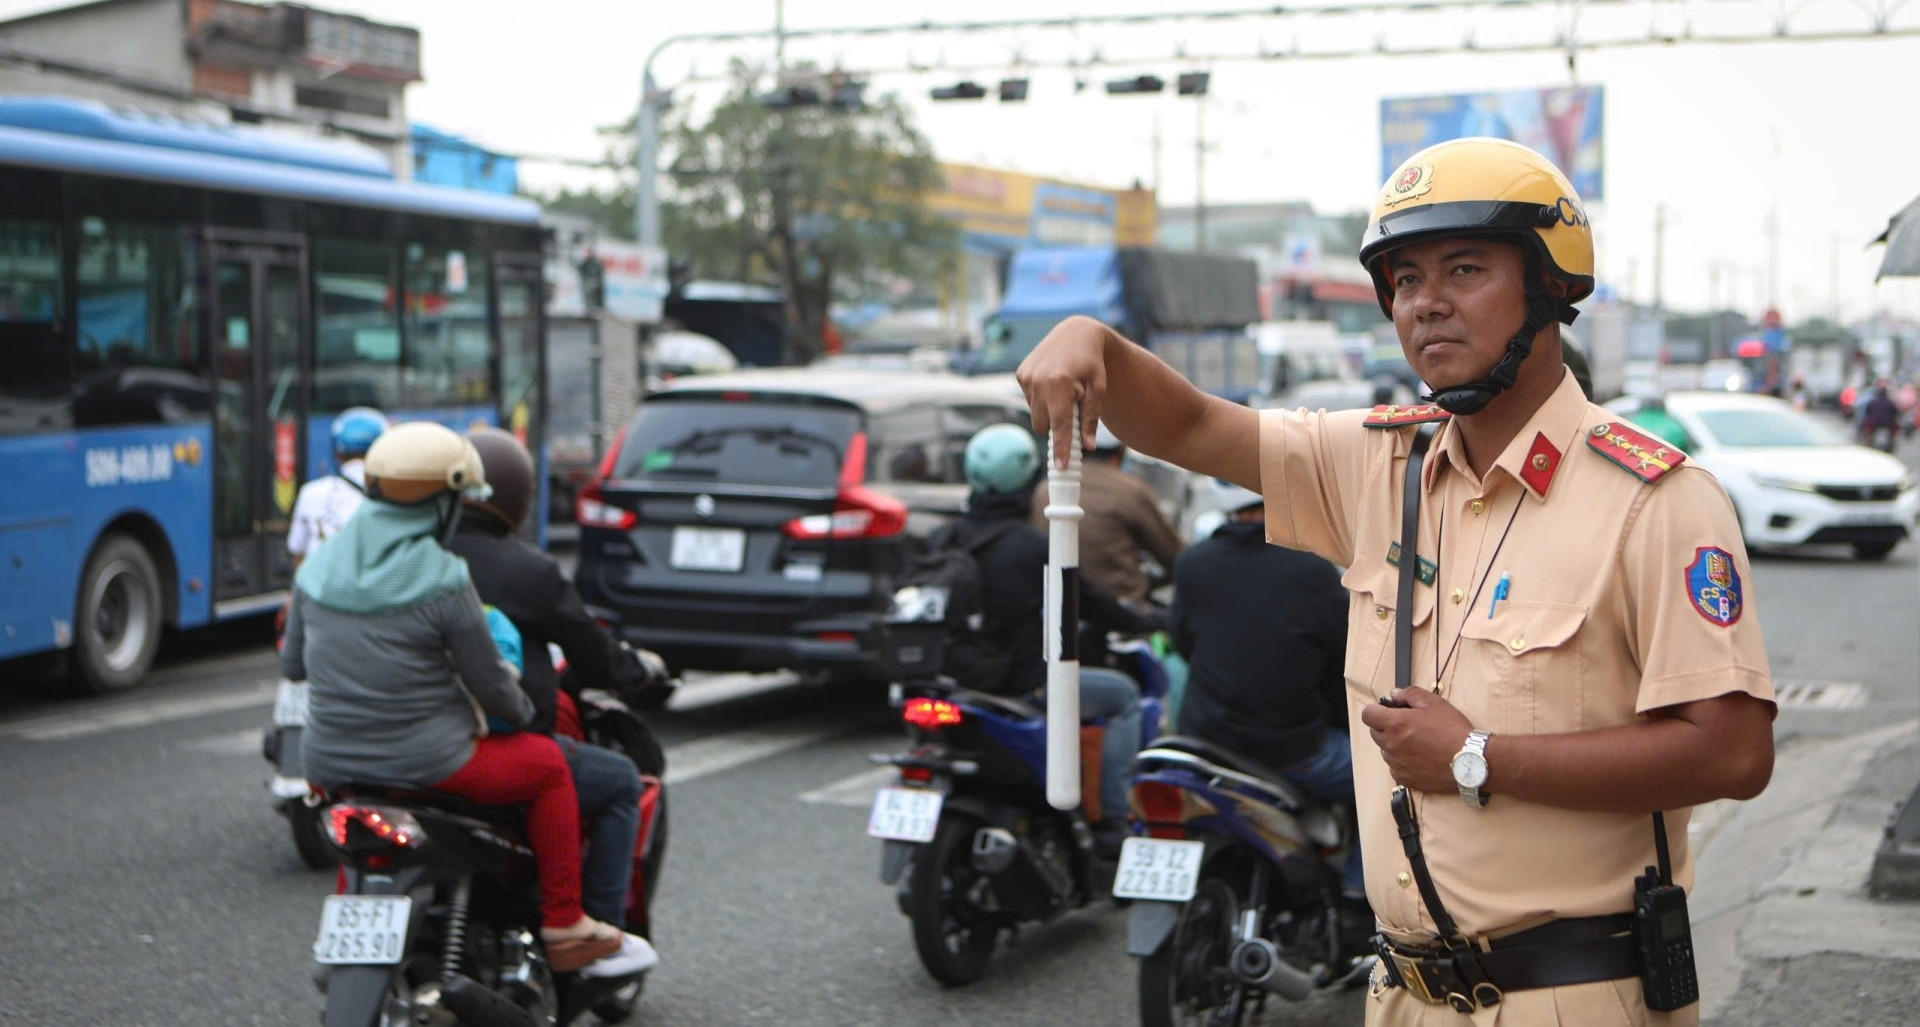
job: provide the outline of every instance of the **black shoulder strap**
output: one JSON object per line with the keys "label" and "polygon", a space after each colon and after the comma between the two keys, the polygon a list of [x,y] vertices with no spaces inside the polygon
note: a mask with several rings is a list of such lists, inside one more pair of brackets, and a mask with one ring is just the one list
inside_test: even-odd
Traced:
{"label": "black shoulder strap", "polygon": [[1411,685],[1413,599],[1417,563],[1418,524],[1423,460],[1438,425],[1430,422],[1419,426],[1414,436],[1406,467],[1401,520],[1400,561],[1397,597],[1395,682],[1397,688],[1404,689]]}

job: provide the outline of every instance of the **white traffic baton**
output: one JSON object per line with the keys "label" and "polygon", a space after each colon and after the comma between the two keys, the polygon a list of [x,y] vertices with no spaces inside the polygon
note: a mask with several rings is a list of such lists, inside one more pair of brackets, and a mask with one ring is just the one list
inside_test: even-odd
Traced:
{"label": "white traffic baton", "polygon": [[[1076,808],[1082,801],[1080,769],[1079,556],[1081,467],[1081,433],[1079,405],[1075,403],[1071,423],[1051,426],[1047,453],[1049,500],[1043,512],[1048,522],[1049,559],[1044,582],[1047,744],[1047,798],[1052,807],[1064,811]],[[1053,458],[1056,442],[1063,431],[1067,436],[1068,463],[1062,470]]]}

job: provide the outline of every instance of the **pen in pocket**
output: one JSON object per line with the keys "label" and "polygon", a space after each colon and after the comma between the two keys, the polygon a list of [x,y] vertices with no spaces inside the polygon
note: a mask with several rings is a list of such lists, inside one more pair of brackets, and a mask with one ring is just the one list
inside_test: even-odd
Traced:
{"label": "pen in pocket", "polygon": [[1508,597],[1510,588],[1510,580],[1508,572],[1503,571],[1497,582],[1489,605],[1488,618],[1492,618],[1499,602]]}

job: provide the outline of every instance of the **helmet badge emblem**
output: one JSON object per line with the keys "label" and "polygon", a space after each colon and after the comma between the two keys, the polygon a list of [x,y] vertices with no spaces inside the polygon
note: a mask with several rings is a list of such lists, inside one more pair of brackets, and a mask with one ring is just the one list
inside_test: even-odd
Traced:
{"label": "helmet badge emblem", "polygon": [[693,508],[695,513],[702,518],[711,518],[716,513],[716,505],[714,500],[710,495],[700,494],[693,500]]}
{"label": "helmet badge emblem", "polygon": [[1393,180],[1381,198],[1382,205],[1390,207],[1424,195],[1433,187],[1433,166],[1421,164],[1405,166]]}

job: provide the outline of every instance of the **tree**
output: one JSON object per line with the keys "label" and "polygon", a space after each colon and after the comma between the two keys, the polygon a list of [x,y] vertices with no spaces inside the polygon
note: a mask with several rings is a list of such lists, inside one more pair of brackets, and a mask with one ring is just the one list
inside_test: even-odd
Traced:
{"label": "tree", "polygon": [[[941,169],[907,108],[892,94],[861,105],[769,105],[755,76],[742,70],[729,94],[699,122],[684,114],[669,128],[663,146],[674,192],[663,206],[662,234],[668,250],[707,274],[726,274],[742,280],[777,280],[786,298],[788,359],[799,364],[818,354],[829,305],[839,294],[855,295],[884,280],[925,280],[955,254],[958,229],[929,209],[926,198],[942,184]],[[822,82],[817,95],[832,95],[830,83]]]}

